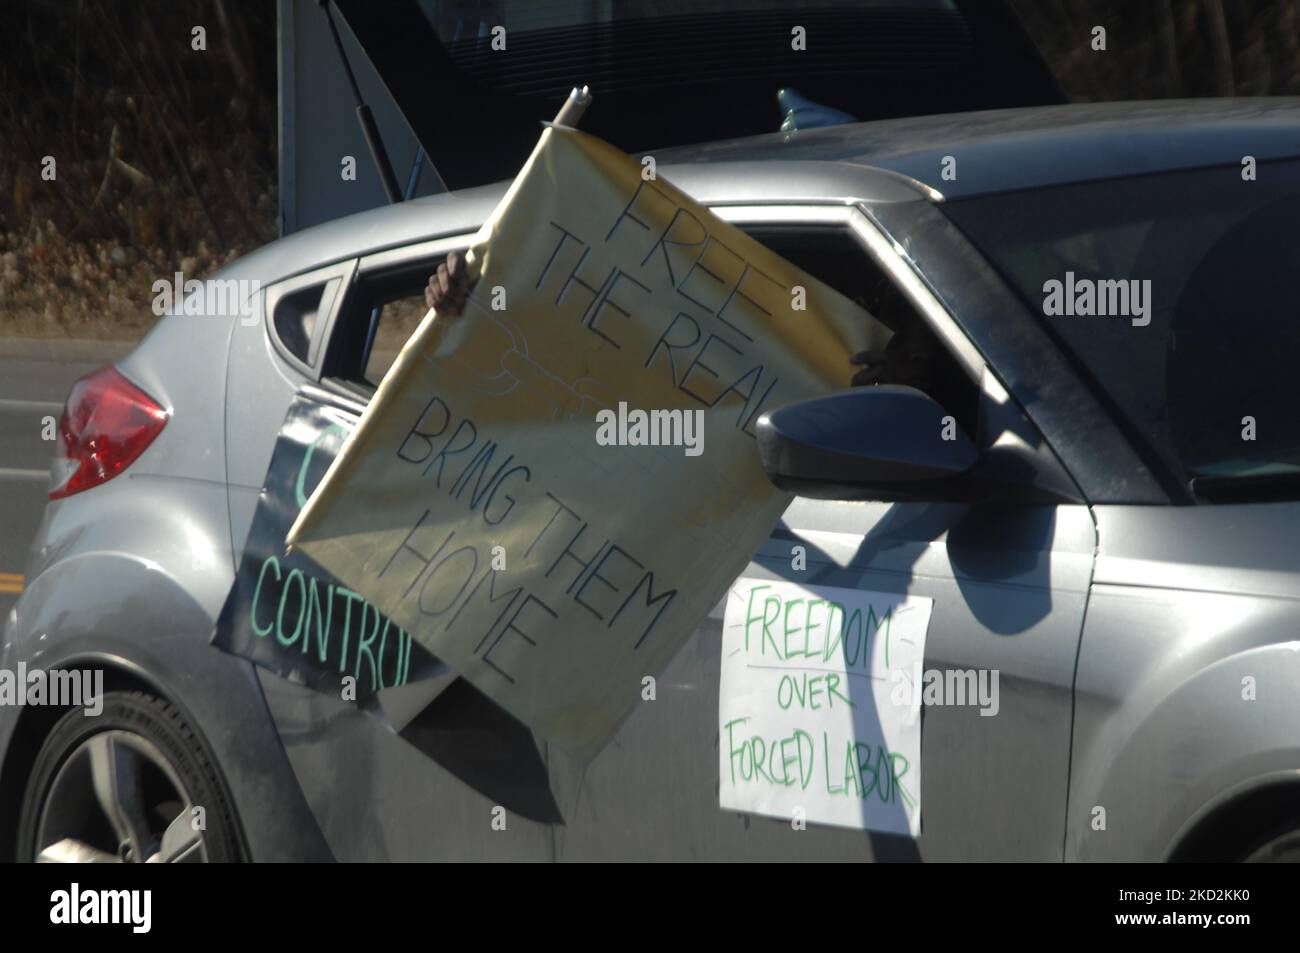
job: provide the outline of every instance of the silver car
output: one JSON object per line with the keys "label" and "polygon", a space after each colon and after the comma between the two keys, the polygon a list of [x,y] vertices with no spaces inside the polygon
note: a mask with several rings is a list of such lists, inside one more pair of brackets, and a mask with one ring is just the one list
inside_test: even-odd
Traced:
{"label": "silver car", "polygon": [[[939,348],[942,408],[960,425],[969,461],[917,447],[902,423],[879,422],[866,452],[848,424],[825,456],[801,452],[798,406],[769,416],[765,435],[773,481],[800,491],[744,575],[790,579],[792,546],[808,553],[800,582],[932,599],[925,667],[999,673],[996,716],[971,705],[928,706],[922,714],[922,827],[917,837],[791,823],[719,809],[718,708],[722,606],[702,621],[642,704],[594,762],[575,769],[475,689],[436,665],[367,709],[211,644],[261,511],[291,515],[300,504],[272,457],[306,453],[324,427],[349,428],[364,408],[438,261],[467,245],[505,185],[417,200],[352,216],[269,244],[217,276],[252,286],[253,315],[170,315],[125,360],[78,385],[69,400],[51,497],[31,553],[26,589],[5,622],[0,668],[103,671],[103,712],[89,719],[78,709],[0,706],[0,851],[20,859],[1005,860],[1296,859],[1300,845],[1300,347],[1293,292],[1300,254],[1300,104],[1298,100],[1064,106],[885,121],[726,142],[658,155],[660,173],[737,225],[879,314],[918,324]],[[1086,282],[1116,307],[1083,306]]]}

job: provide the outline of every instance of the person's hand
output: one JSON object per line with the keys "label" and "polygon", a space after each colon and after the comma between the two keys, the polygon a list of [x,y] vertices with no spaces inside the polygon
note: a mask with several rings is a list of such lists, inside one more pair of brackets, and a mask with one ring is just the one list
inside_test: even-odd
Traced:
{"label": "person's hand", "polygon": [[881,350],[860,351],[850,357],[850,364],[861,368],[854,373],[851,379],[851,386],[871,386],[883,382],[879,379],[884,375],[886,364],[885,352]]}
{"label": "person's hand", "polygon": [[440,317],[455,317],[463,312],[467,298],[474,284],[470,279],[467,265],[463,256],[457,252],[452,252],[430,277],[425,290],[425,297],[428,307],[435,310]]}
{"label": "person's hand", "polygon": [[938,345],[931,335],[915,323],[903,325],[890,339],[884,350],[858,352],[850,358],[851,364],[861,367],[851,378],[851,386],[870,386],[884,384],[899,384],[913,387],[928,393],[937,382]]}

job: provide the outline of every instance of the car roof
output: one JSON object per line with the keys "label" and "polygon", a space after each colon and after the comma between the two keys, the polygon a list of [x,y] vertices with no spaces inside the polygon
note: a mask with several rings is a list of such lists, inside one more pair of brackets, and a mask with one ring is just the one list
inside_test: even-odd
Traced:
{"label": "car roof", "polygon": [[[1248,155],[1262,161],[1300,156],[1300,97],[1140,101],[1059,105],[913,117],[843,125],[784,134],[780,133],[656,152],[662,163],[783,160],[831,161],[887,169],[919,181],[951,198],[1240,162]],[[954,158],[955,178],[943,178],[943,158]]]}
{"label": "car roof", "polygon": [[[1076,182],[1240,162],[1246,154],[1262,161],[1300,156],[1300,101],[1299,97],[1180,100],[1061,105],[903,118],[749,137],[652,153],[663,176],[705,204],[786,204],[798,202],[888,202],[950,199]],[[267,283],[340,260],[424,240],[474,231],[491,213],[510,183],[503,182],[373,209],[309,228],[264,247],[232,266],[226,273],[248,273]],[[955,179],[943,178],[943,158],[955,159]]]}

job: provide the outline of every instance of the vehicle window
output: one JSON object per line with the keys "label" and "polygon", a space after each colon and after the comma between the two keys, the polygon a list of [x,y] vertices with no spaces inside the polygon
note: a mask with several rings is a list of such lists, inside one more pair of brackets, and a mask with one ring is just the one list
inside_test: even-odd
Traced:
{"label": "vehicle window", "polygon": [[[858,303],[876,320],[868,335],[877,373],[873,376],[880,383],[906,384],[923,391],[946,409],[969,436],[975,437],[980,393],[976,384],[903,293],[848,234],[835,228],[810,228],[800,230],[751,228],[745,230],[778,254]],[[843,383],[848,388],[858,367],[847,368]]]}
{"label": "vehicle window", "polygon": [[291,354],[306,364],[309,360],[310,348],[317,321],[321,313],[327,310],[339,283],[339,278],[285,294],[275,304],[273,322],[276,334]]}
{"label": "vehicle window", "polygon": [[333,331],[326,358],[324,375],[369,389],[376,388],[428,310],[424,300],[424,288],[429,276],[443,259],[439,256],[359,275],[349,292]]}
{"label": "vehicle window", "polygon": [[[893,283],[843,230],[823,227],[783,228],[749,227],[744,230],[782,256],[863,306],[876,319],[868,336],[883,362],[884,383],[906,383],[926,391],[953,415],[966,432],[974,436],[978,409],[978,388]],[[358,277],[341,314],[330,347],[327,375],[366,387],[375,388],[427,311],[423,296],[425,284],[441,260],[440,256],[405,265],[398,269]],[[845,363],[842,386],[849,387],[858,368]],[[366,349],[372,319],[375,325],[372,345]]]}
{"label": "vehicle window", "polygon": [[945,206],[946,215],[981,249],[1084,372],[1130,436],[1167,475],[1189,487],[1202,500],[1270,495],[1294,498],[1300,490],[1300,382],[1293,365],[1300,350],[1300,323],[1295,320],[1294,278],[1300,271],[1300,162],[1260,163],[1254,180],[1244,179],[1239,165],[953,201]]}
{"label": "vehicle window", "polygon": [[422,283],[419,290],[379,305],[376,320],[376,333],[363,372],[364,381],[372,386],[377,386],[386,374],[403,346],[416,329],[428,310],[424,297]]}

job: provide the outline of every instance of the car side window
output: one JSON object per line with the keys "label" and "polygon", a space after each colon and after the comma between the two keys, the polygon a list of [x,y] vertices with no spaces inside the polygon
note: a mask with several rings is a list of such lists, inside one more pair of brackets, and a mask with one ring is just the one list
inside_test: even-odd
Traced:
{"label": "car side window", "polygon": [[376,388],[428,310],[424,298],[424,286],[445,255],[412,259],[393,266],[360,272],[351,287],[333,332],[325,364],[325,376],[370,390]]}
{"label": "car side window", "polygon": [[314,369],[319,363],[319,351],[325,335],[325,327],[339,302],[340,293],[354,266],[353,262],[343,262],[294,276],[268,286],[265,292],[267,323],[272,338],[283,355],[307,374],[314,376]]}
{"label": "car side window", "polygon": [[1091,381],[1131,439],[1200,501],[1300,497],[1300,376],[1294,370],[1300,347],[1300,324],[1295,317],[1295,276],[1300,273],[1300,162],[1258,163],[1255,179],[1243,178],[1241,167],[1229,166],[1037,190],[1033,193],[953,201],[944,210],[995,265]]}
{"label": "car side window", "polygon": [[377,305],[376,330],[361,376],[367,384],[377,387],[392,365],[401,349],[416,329],[428,310],[421,285],[419,289]]}
{"label": "car side window", "polygon": [[[744,230],[776,252],[864,307],[874,322],[868,337],[878,343],[871,354],[879,362],[871,367],[845,365],[842,386],[848,388],[854,380],[909,384],[925,391],[949,411],[969,434],[977,432],[978,388],[895,285],[846,231],[835,227],[747,226]],[[326,362],[326,375],[369,390],[376,387],[426,312],[424,285],[446,255],[432,257],[409,260],[396,267],[361,271],[353,282],[334,332]]]}
{"label": "car side window", "polygon": [[326,289],[324,284],[299,290],[282,296],[276,305],[272,319],[276,333],[290,353],[304,362],[308,362],[311,342],[315,331]]}
{"label": "car side window", "polygon": [[842,385],[899,384],[916,387],[940,404],[969,436],[977,433],[979,393],[976,383],[891,278],[871,259],[848,233],[838,228],[770,229],[753,227],[744,229],[769,248],[862,306],[873,317],[868,336],[874,343],[861,364],[846,367]]}

